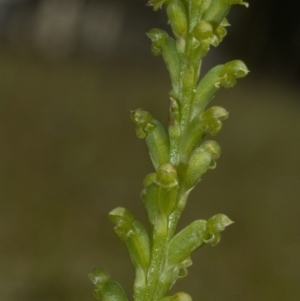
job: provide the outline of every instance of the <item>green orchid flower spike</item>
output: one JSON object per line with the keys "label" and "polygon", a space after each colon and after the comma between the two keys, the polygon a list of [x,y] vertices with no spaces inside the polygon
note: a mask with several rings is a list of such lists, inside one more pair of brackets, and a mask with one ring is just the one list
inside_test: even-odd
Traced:
{"label": "green orchid flower spike", "polygon": [[[226,28],[229,24],[227,18],[232,5],[239,4],[248,7],[247,3],[240,0],[151,0],[147,3],[154,11],[165,7],[173,34],[173,38],[165,31],[158,29],[152,29],[146,34],[152,42],[151,50],[155,56],[162,56],[170,75],[171,82],[169,120],[168,130],[146,110],[138,109],[131,112],[131,119],[134,123],[137,136],[146,142],[153,165],[153,172],[145,176],[141,198],[145,207],[149,223],[148,231],[126,208],[118,207],[109,213],[110,220],[115,224],[115,233],[125,244],[136,272],[134,287],[134,301],[192,301],[191,296],[181,291],[169,297],[168,292],[178,279],[186,276],[188,267],[192,264],[191,255],[198,249],[206,245],[214,246],[219,243],[222,231],[233,222],[225,214],[217,214],[207,220],[200,219],[193,222],[176,234],[176,228],[190,193],[207,171],[216,167],[216,162],[222,152],[219,144],[207,137],[214,136],[221,130],[223,121],[228,118],[228,112],[223,107],[217,106],[207,107],[220,89],[232,88],[240,78],[245,77],[249,71],[243,61],[235,60],[216,66],[200,78],[200,69],[202,60],[207,54],[211,46],[217,47],[227,34]],[[94,294],[97,299],[104,301],[124,301],[128,299],[119,283],[111,279],[107,272],[101,269],[94,269],[89,275],[95,286]]]}

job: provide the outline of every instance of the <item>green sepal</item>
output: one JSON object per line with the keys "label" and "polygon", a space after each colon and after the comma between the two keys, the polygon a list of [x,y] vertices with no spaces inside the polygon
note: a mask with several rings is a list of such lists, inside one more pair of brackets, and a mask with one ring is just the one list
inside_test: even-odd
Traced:
{"label": "green sepal", "polygon": [[152,123],[154,126],[154,128],[150,130],[145,140],[149,150],[150,155],[154,168],[156,169],[161,165],[165,163],[169,162],[169,141],[168,136],[162,124],[158,121],[154,119],[153,119]]}
{"label": "green sepal", "polygon": [[190,295],[186,293],[182,292],[179,292],[171,296],[167,296],[160,300],[158,301],[192,301],[192,299]]}
{"label": "green sepal", "polygon": [[219,145],[216,141],[209,140],[205,140],[201,145],[200,148],[209,153],[210,153],[212,160],[216,160],[220,157],[221,151],[221,149]]}
{"label": "green sepal", "polygon": [[143,225],[139,221],[135,220],[133,216],[127,209],[120,207],[113,209],[109,214],[109,219],[116,225],[114,229],[115,232],[120,239],[124,241],[129,252],[133,265],[137,268],[142,268],[146,272],[149,266],[150,258],[150,240],[147,232]]}
{"label": "green sepal", "polygon": [[229,217],[223,214],[219,213],[220,214],[217,214],[207,220],[207,230],[210,232],[221,232],[225,230],[225,228],[235,222],[229,219]]}
{"label": "green sepal", "polygon": [[197,147],[204,136],[205,135],[205,131],[203,127],[202,116],[200,113],[196,118],[195,118],[188,124],[186,129],[182,135],[179,144],[178,151],[180,155],[180,159],[179,161],[185,164],[188,157],[191,151],[196,147]]}
{"label": "green sepal", "polygon": [[105,285],[110,279],[110,277],[108,273],[104,269],[100,268],[94,268],[88,275],[91,280],[95,285],[100,286]]}
{"label": "green sepal", "polygon": [[155,189],[156,185],[153,183],[151,183],[145,188],[141,191],[140,197],[142,200],[144,202],[148,220],[150,224],[153,227],[155,225],[158,215],[158,210],[156,204],[156,193]]}
{"label": "green sepal", "polygon": [[149,0],[147,4],[149,6],[153,6],[153,10],[156,11],[161,8],[162,8],[162,5],[168,0]]}
{"label": "green sepal", "polygon": [[221,23],[220,26],[227,27],[231,26],[231,25],[228,20],[227,18],[224,18]]}
{"label": "green sepal", "polygon": [[[186,159],[193,150],[198,147],[202,139],[208,134],[213,136],[217,134],[220,130],[222,126],[222,120],[225,120],[228,116],[228,112],[224,108],[220,107],[212,107],[203,113],[197,115],[188,125],[186,130],[182,136],[179,146],[179,152],[181,155],[181,162],[186,163]],[[202,150],[202,144],[200,148]]]}
{"label": "green sepal", "polygon": [[175,235],[170,242],[167,249],[167,265],[171,266],[179,264],[183,262],[187,258],[197,249],[204,244],[204,241],[206,233],[206,220],[197,220],[192,223]]}
{"label": "green sepal", "polygon": [[201,10],[201,8],[203,4],[203,0],[190,0],[188,1],[189,15],[189,31],[191,32],[195,26],[198,22],[200,18]]}
{"label": "green sepal", "polygon": [[240,60],[234,60],[224,64],[224,65],[221,72],[220,73],[220,86],[224,87],[225,88],[229,88],[233,87],[236,83],[236,79],[245,77],[248,73],[249,71],[246,65]]}
{"label": "green sepal", "polygon": [[154,119],[153,118],[150,113],[142,109],[138,109],[131,112],[131,119],[136,126],[136,133],[139,138],[145,138],[146,143],[148,147],[151,159],[155,169],[157,169],[160,165],[169,162],[169,141],[168,136],[164,128],[161,123]]}
{"label": "green sepal", "polygon": [[165,63],[169,72],[172,84],[172,88],[176,97],[178,94],[179,77],[180,73],[180,62],[179,58],[176,44],[175,40],[169,37],[167,37],[162,48],[162,55]]}
{"label": "green sepal", "polygon": [[193,188],[200,180],[202,176],[206,173],[208,169],[212,169],[216,167],[216,161],[219,157],[221,152],[220,146],[214,141],[206,141],[201,144],[201,146],[197,148],[192,152],[187,165],[187,169],[185,177],[184,185],[187,190]]}
{"label": "green sepal", "polygon": [[199,19],[202,19],[203,16],[209,7],[212,1],[213,0],[203,0],[202,6],[201,6],[200,10],[200,14]]}
{"label": "green sepal", "polygon": [[153,119],[152,115],[148,112],[142,109],[136,109],[138,110],[131,111],[131,118],[132,122],[136,125],[136,134],[138,138],[143,139],[147,137],[148,133],[154,126],[151,122]]}
{"label": "green sepal", "polygon": [[[187,273],[187,268],[192,265],[192,261],[191,261],[190,257],[189,257],[179,264],[175,265],[169,265],[167,262],[161,275],[157,287],[158,296],[164,296],[175,283],[177,280],[186,276],[188,272]],[[174,300],[174,301],[178,298],[180,300],[191,300],[191,298],[188,294],[182,293],[178,293],[172,296],[167,296],[160,300]]]}
{"label": "green sepal", "polygon": [[149,38],[151,39],[152,43],[151,48],[153,55],[157,56],[161,54],[163,46],[165,41],[168,36],[167,32],[164,31],[156,28],[152,28],[148,33],[146,33]]}
{"label": "green sepal", "polygon": [[179,270],[177,278],[182,278],[186,277],[188,273],[187,268],[191,266],[192,265],[192,261],[190,257],[189,257],[184,260],[184,261],[179,264]]}
{"label": "green sepal", "polygon": [[159,214],[162,214],[166,216],[169,216],[175,206],[176,196],[178,192],[178,182],[176,169],[169,163],[167,163],[160,166],[157,171],[155,180],[144,189],[142,193],[142,198],[145,204],[146,209],[149,221],[153,226],[156,224]]}
{"label": "green sepal", "polygon": [[197,23],[192,32],[193,36],[198,40],[200,41],[208,39],[211,39],[213,36],[213,29],[212,25],[208,22],[204,20],[201,20],[201,21]]}
{"label": "green sepal", "polygon": [[162,164],[158,169],[156,175],[157,173],[156,179],[154,180],[157,184],[159,186],[167,190],[168,190],[177,186],[178,186],[177,173],[177,172],[174,166],[171,165],[173,164],[167,163],[166,164]]}
{"label": "green sepal", "polygon": [[[179,152],[181,155],[181,161],[186,164],[186,160],[185,160],[192,150],[193,150],[197,147],[205,135],[209,135],[213,136],[217,134],[221,130],[222,126],[222,121],[228,119],[228,113],[223,107],[215,106],[210,108],[204,112],[197,115],[192,120],[188,125],[186,130],[182,136],[179,146]],[[191,113],[194,114],[194,112]]]}
{"label": "green sepal", "polygon": [[214,136],[221,130],[222,126],[222,121],[227,119],[229,114],[227,110],[222,107],[217,106],[213,106],[208,109],[204,112],[202,114],[202,121],[203,125],[202,127],[205,134],[210,134],[208,135]]}
{"label": "green sepal", "polygon": [[249,71],[246,66],[242,61],[238,60],[234,60],[222,65],[218,65],[211,69],[200,81],[196,89],[193,106],[191,117],[192,119],[201,112],[202,112],[218,91],[221,87],[228,88],[233,87],[236,83],[236,79],[239,78],[245,77]]}
{"label": "green sepal", "polygon": [[119,283],[111,280],[109,274],[103,269],[98,268],[94,268],[88,275],[91,280],[94,284],[95,286],[93,290],[93,293],[96,299],[103,301],[126,301],[128,300],[124,291]]}
{"label": "green sepal", "polygon": [[230,25],[227,20],[226,17],[216,29],[215,29],[213,38],[211,40],[211,44],[215,47],[217,47],[223,40],[227,33],[227,31],[225,27]]}
{"label": "green sepal", "polygon": [[103,288],[100,289],[100,288],[96,286],[93,290],[93,293],[96,299],[103,301],[128,301],[128,300],[125,293],[123,289],[119,283],[115,281],[109,281],[109,282],[105,284]]}
{"label": "green sepal", "polygon": [[179,73],[180,71],[180,64],[175,40],[170,37],[165,31],[155,28],[150,30],[146,35],[151,39],[152,43],[151,48],[152,52],[155,56],[162,55],[165,62],[171,78],[173,90],[176,96],[178,92]]}
{"label": "green sepal", "polygon": [[188,19],[187,12],[185,6],[181,0],[172,0],[168,2],[167,3],[167,7],[166,9],[169,21],[172,28],[172,30],[176,38],[184,38],[188,31]]}
{"label": "green sepal", "polygon": [[226,1],[228,0],[213,0],[210,5],[206,11],[203,17],[203,19],[212,24],[213,28],[216,29],[227,15],[229,13],[231,6],[232,5]]}
{"label": "green sepal", "polygon": [[220,232],[225,230],[225,228],[233,223],[233,221],[229,219],[226,215],[222,214],[216,214],[207,221],[207,233],[205,239],[205,243],[210,244],[215,247],[219,242],[221,237]]}
{"label": "green sepal", "polygon": [[150,173],[146,175],[143,181],[143,184],[144,188],[145,188],[152,183],[153,183],[156,178],[156,173],[154,172],[155,173]]}
{"label": "green sepal", "polygon": [[247,8],[248,4],[249,3],[244,2],[241,0],[213,0],[210,5],[206,11],[203,17],[203,19],[204,19],[212,24],[215,30],[218,27],[222,21],[227,15],[231,9],[231,5],[237,4],[241,4],[246,6]]}
{"label": "green sepal", "polygon": [[[214,39],[214,34],[212,25],[204,20],[201,20],[201,21],[197,23],[192,32],[193,39],[193,43],[194,55],[196,59],[202,60],[204,56],[208,53],[211,44]],[[198,73],[197,76],[196,80],[198,80]]]}
{"label": "green sepal", "polygon": [[203,111],[209,102],[214,96],[216,92],[220,89],[220,85],[218,84],[219,80],[220,72],[222,71],[223,65],[217,65],[205,74],[206,75],[202,78],[197,86],[195,94],[192,112],[192,116],[191,119],[192,119],[200,112],[198,111]]}
{"label": "green sepal", "polygon": [[134,233],[132,229],[132,225],[135,220],[134,216],[127,209],[120,207],[113,209],[109,214],[109,218],[115,225],[114,230],[117,235],[120,239],[125,241],[126,240],[130,238],[130,236],[134,235]]}

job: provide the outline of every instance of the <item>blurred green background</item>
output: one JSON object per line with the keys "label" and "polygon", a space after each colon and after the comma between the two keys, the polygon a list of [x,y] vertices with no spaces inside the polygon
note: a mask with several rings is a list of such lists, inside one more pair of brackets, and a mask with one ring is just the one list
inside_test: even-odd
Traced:
{"label": "blurred green background", "polygon": [[[169,79],[161,58],[152,57],[146,37],[137,31],[130,34],[127,26],[127,35],[119,37],[125,49],[113,46],[101,52],[71,51],[59,51],[59,46],[49,54],[41,51],[23,33],[14,41],[11,33],[4,35],[0,49],[0,289],[0,300],[7,301],[89,301],[93,300],[92,285],[87,276],[92,267],[102,267],[108,270],[113,278],[121,283],[131,299],[134,272],[124,245],[114,234],[107,216],[109,211],[118,206],[128,207],[141,221],[147,222],[139,195],[144,175],[152,170],[144,141],[137,140],[129,116],[129,110],[144,107],[165,124],[167,122]],[[191,294],[194,300],[300,301],[299,281],[300,277],[300,187],[299,183],[300,165],[300,101],[299,78],[295,77],[295,72],[284,64],[286,72],[274,72],[258,69],[250,57],[249,68],[252,72],[233,89],[221,91],[212,104],[228,108],[231,116],[216,139],[222,147],[222,154],[216,170],[208,172],[192,194],[180,223],[179,229],[198,218],[206,219],[219,212],[226,214],[236,222],[225,231],[220,244],[215,248],[208,246],[196,252],[192,258],[194,263],[187,277],[178,281],[172,291],[185,291]],[[224,57],[236,58],[225,52],[217,57],[212,50],[208,65],[214,65]],[[237,58],[245,58],[241,51]]]}

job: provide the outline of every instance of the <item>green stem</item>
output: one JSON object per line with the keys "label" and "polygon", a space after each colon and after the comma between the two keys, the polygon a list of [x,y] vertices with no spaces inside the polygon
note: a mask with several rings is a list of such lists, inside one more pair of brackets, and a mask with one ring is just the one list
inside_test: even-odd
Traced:
{"label": "green stem", "polygon": [[[179,189],[180,193],[177,193],[176,206],[167,219],[162,217],[158,219],[154,227],[152,254],[147,280],[148,289],[147,290],[147,301],[156,301],[164,297],[170,288],[170,279],[163,281],[160,279],[165,265],[166,255],[166,251],[168,244],[174,235],[180,216],[185,206],[187,200],[188,194],[184,189],[182,185]],[[181,107],[180,114],[180,128],[178,133],[173,135],[172,130],[176,131],[174,119],[172,115],[171,122],[169,129],[169,134],[171,142],[170,161],[174,166],[178,166],[181,155],[178,148],[182,135],[185,131],[189,122],[194,95],[200,69],[201,60],[192,50],[192,41],[190,37],[186,46],[185,54],[179,54],[180,64],[180,74],[178,95]]]}

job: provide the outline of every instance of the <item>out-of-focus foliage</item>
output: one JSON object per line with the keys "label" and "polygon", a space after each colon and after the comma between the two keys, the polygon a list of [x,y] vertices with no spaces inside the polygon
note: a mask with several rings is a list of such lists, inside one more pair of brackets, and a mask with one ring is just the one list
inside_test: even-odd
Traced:
{"label": "out-of-focus foliage", "polygon": [[[19,42],[31,45],[35,50],[47,55],[59,58],[76,54],[93,55],[97,57],[110,56],[118,52],[121,47],[123,54],[130,52],[142,57],[148,52],[148,46],[140,42],[140,37],[154,25],[160,28],[167,29],[164,10],[160,10],[154,15],[151,10],[145,8],[146,1],[135,0],[0,0],[0,42],[6,42],[20,48]],[[222,57],[225,62],[243,53],[243,58],[254,72],[264,72],[270,70],[275,73],[284,72],[300,78],[300,45],[299,41],[300,29],[298,20],[300,8],[299,2],[292,0],[264,0],[251,0],[249,10],[239,9],[231,13],[231,21],[232,27],[228,28],[230,33],[223,43],[223,48],[215,51]],[[224,30],[220,30],[220,38],[224,34]]]}

